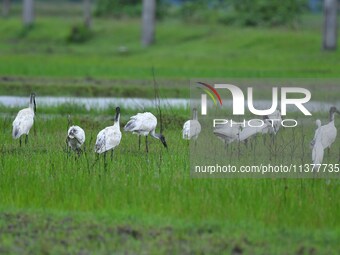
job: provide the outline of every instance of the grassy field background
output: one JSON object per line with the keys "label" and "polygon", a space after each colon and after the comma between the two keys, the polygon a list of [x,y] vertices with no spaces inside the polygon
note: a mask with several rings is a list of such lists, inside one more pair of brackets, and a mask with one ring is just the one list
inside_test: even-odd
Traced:
{"label": "grassy field background", "polygon": [[[103,159],[96,162],[93,147],[97,133],[111,122],[114,106],[104,110],[86,111],[82,106],[62,105],[58,107],[38,107],[35,129],[31,131],[29,144],[20,148],[19,143],[11,139],[11,124],[18,109],[0,106],[0,153],[0,254],[109,254],[113,250],[120,254],[287,254],[338,254],[340,230],[339,181],[333,180],[327,185],[325,180],[265,179],[190,179],[188,143],[181,139],[181,129],[184,121],[190,117],[189,110],[180,108],[164,109],[165,133],[169,147],[167,152],[158,141],[150,139],[150,154],[146,154],[143,147],[139,152],[137,136],[123,133],[122,143],[116,150],[112,162],[108,156],[108,167],[104,170]],[[18,8],[14,8],[14,16],[0,21],[0,94],[26,96],[33,90],[40,96],[47,95],[70,96],[106,96],[153,97],[152,70],[154,66],[163,97],[188,97],[190,78],[297,78],[340,78],[339,52],[329,53],[321,51],[321,16],[305,15],[298,26],[291,28],[251,28],[230,27],[213,24],[188,24],[172,20],[162,20],[157,27],[157,45],[146,49],[140,46],[140,20],[128,19],[94,19],[93,38],[82,44],[73,44],[65,41],[72,27],[82,20],[78,5],[73,10],[60,5],[60,12],[52,13],[46,6],[38,7],[37,21],[33,29],[22,29]],[[86,132],[86,152],[78,160],[74,155],[68,156],[65,149],[65,138],[68,114],[72,114],[73,122],[82,126]],[[339,92],[336,82],[332,93],[325,93],[322,87],[313,86],[315,99],[336,102]],[[320,117],[325,122],[328,114],[320,112],[314,115],[309,127],[305,132],[306,141],[297,150],[304,148],[310,158],[309,142],[314,133],[314,118]],[[326,160],[338,160],[339,145],[338,140]],[[122,109],[122,125],[136,112],[131,109]],[[291,133],[281,129],[281,141],[290,139]],[[245,159],[250,151],[244,146],[242,152]],[[261,141],[259,151],[265,146]]]}
{"label": "grassy field background", "polygon": [[[182,253],[236,254],[241,251],[245,254],[336,254],[339,250],[339,205],[338,201],[339,181],[334,179],[329,184],[323,179],[190,179],[188,146],[187,142],[181,139],[181,128],[187,109],[169,109],[164,111],[165,131],[169,150],[165,150],[160,142],[150,139],[150,153],[146,155],[143,142],[141,151],[138,150],[138,140],[135,135],[123,133],[121,144],[115,151],[112,162],[108,154],[108,167],[104,167],[103,157],[98,162],[93,151],[96,134],[103,128],[111,124],[113,108],[100,112],[75,115],[72,122],[83,127],[87,134],[86,151],[79,159],[73,154],[68,156],[65,146],[65,136],[67,128],[67,114],[53,113],[48,109],[41,108],[28,145],[20,147],[10,136],[13,112],[7,111],[1,119],[1,145],[0,212],[1,245],[3,254],[25,251],[37,251],[43,253],[46,249],[52,254],[86,251],[105,254],[107,250],[125,251],[129,254],[141,250],[146,254],[155,253]],[[305,160],[310,159],[309,142],[315,131],[311,123],[305,130],[305,144],[299,144],[296,153],[306,152]],[[259,136],[257,142],[258,160],[268,160],[266,147],[270,140],[265,145]],[[242,164],[252,157],[253,149],[241,145],[241,159],[235,164]],[[291,138],[291,131],[282,129],[280,133],[279,144]],[[338,161],[337,145],[325,159],[330,162]],[[123,110],[122,125],[126,123],[133,110]],[[227,155],[236,155],[238,148],[234,146],[225,151]],[[68,106],[68,111],[73,112],[77,110]],[[19,233],[36,233],[29,236]]]}
{"label": "grassy field background", "polygon": [[321,37],[322,15],[306,15],[301,18],[301,22],[293,28],[248,28],[224,26],[213,23],[184,23],[180,21],[167,19],[157,22],[156,45],[149,48],[143,48],[140,43],[140,24],[138,19],[126,19],[96,18],[93,23],[92,36],[85,43],[68,43],[67,39],[73,27],[81,23],[81,6],[53,6],[37,4],[36,23],[32,29],[22,28],[18,7],[13,8],[15,15],[1,21],[0,34],[1,73],[0,82],[0,93],[26,95],[33,89],[39,91],[41,95],[53,94],[58,95],[93,96],[135,96],[152,97],[153,93],[149,86],[152,79],[152,69],[154,67],[164,96],[175,97],[189,97],[188,89],[190,78],[209,78],[300,77],[324,78],[339,77],[339,52],[325,52],[321,50]]}

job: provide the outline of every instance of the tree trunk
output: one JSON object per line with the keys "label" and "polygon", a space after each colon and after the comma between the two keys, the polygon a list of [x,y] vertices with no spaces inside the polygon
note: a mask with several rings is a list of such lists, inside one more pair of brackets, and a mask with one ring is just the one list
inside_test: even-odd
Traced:
{"label": "tree trunk", "polygon": [[324,0],[324,20],[323,41],[323,49],[326,50],[335,50],[337,46],[337,0]]}
{"label": "tree trunk", "polygon": [[24,26],[31,26],[33,24],[34,20],[34,0],[23,0],[23,22]]}
{"label": "tree trunk", "polygon": [[92,19],[91,4],[91,0],[84,0],[83,5],[84,5],[83,9],[84,7],[84,23],[87,28],[90,28],[92,24]]}
{"label": "tree trunk", "polygon": [[142,22],[142,45],[144,46],[148,46],[154,43],[155,37],[155,20],[156,4],[156,0],[143,0]]}
{"label": "tree trunk", "polygon": [[2,14],[5,18],[6,17],[9,15],[10,7],[10,0],[3,0],[2,10]]}

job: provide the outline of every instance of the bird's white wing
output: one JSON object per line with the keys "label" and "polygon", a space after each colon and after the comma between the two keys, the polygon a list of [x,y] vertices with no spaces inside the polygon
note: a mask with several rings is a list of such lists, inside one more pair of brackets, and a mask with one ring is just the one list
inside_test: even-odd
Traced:
{"label": "bird's white wing", "polygon": [[108,147],[113,148],[117,147],[120,143],[122,135],[121,134],[120,130],[115,130],[117,129],[113,130],[110,134],[108,141],[107,140]]}
{"label": "bird's white wing", "polygon": [[267,120],[269,125],[266,126],[268,127],[263,128],[262,133],[265,134],[269,133],[270,134],[275,134],[279,131],[281,124],[282,121],[281,114],[279,110],[276,110],[275,112],[269,115],[268,116],[268,120]]}
{"label": "bird's white wing", "polygon": [[318,137],[320,137],[321,143],[322,144],[324,149],[330,147],[334,142],[336,138],[337,134],[337,130],[332,122],[328,124],[320,127],[320,129],[318,133]]}
{"label": "bird's white wing", "polygon": [[95,145],[95,152],[97,153],[101,153],[105,151],[106,135],[105,129],[102,130],[98,133]]}
{"label": "bird's white wing", "polygon": [[319,142],[318,142],[314,144],[312,152],[312,160],[313,164],[322,164],[324,153],[324,149],[321,143]]}
{"label": "bird's white wing", "polygon": [[85,133],[84,131],[81,127],[77,126],[71,126],[68,131],[68,135],[69,147],[70,145],[73,149],[77,148],[80,148],[81,146],[85,141]]}
{"label": "bird's white wing", "polygon": [[270,124],[265,121],[263,126],[259,126],[264,122],[260,121],[257,121],[259,122],[255,124],[254,120],[252,123],[253,126],[248,126],[244,127],[240,133],[239,134],[239,140],[242,141],[243,141],[258,133],[262,133],[263,130],[269,127],[267,126],[270,125]]}
{"label": "bird's white wing", "polygon": [[113,149],[117,146],[119,145],[121,138],[121,134],[120,130],[116,129],[112,126],[113,127],[108,127],[98,133],[97,138],[95,146],[95,152],[100,153]]}
{"label": "bird's white wing", "polygon": [[241,130],[240,126],[239,125],[233,126],[232,127],[229,125],[219,125],[215,127],[213,132],[214,132],[215,135],[228,143],[230,143],[238,139],[239,134]]}
{"label": "bird's white wing", "polygon": [[310,143],[311,148],[313,149],[313,148],[315,144],[317,139],[320,139],[321,142],[321,138],[318,138],[321,125],[321,122],[318,118],[316,121],[317,130],[316,128],[315,132],[314,137],[312,141]]}
{"label": "bird's white wing", "polygon": [[13,129],[12,134],[13,138],[18,138],[23,134],[29,134],[29,132],[34,122],[34,113],[30,108],[26,108],[18,112],[18,113],[12,125],[13,125]]}
{"label": "bird's white wing", "polygon": [[182,135],[183,133],[183,139],[186,139],[197,138],[201,131],[201,127],[200,123],[196,120],[190,120],[186,122],[185,122],[183,126]]}
{"label": "bird's white wing", "polygon": [[75,137],[77,140],[78,141],[82,144],[85,142],[85,133],[83,129],[78,126],[75,126],[75,128],[76,132],[74,133]]}
{"label": "bird's white wing", "polygon": [[183,126],[182,133],[182,138],[185,139],[190,139],[190,120],[189,120],[185,122]]}
{"label": "bird's white wing", "polygon": [[157,125],[157,121],[156,117],[152,114],[148,112],[144,113],[139,113],[136,115],[131,117],[129,122],[125,125],[124,130],[127,131],[143,133],[144,132],[149,133],[150,131],[155,129]]}

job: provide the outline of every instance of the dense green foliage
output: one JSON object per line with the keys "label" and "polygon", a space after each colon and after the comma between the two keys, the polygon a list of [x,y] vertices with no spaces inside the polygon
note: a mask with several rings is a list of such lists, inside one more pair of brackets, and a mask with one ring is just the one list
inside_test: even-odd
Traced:
{"label": "dense green foliage", "polygon": [[107,15],[112,15],[116,17],[128,16],[132,17],[136,16],[140,16],[141,12],[141,1],[139,0],[98,0],[96,4],[96,9],[95,11],[96,15],[100,16]]}
{"label": "dense green foliage", "polygon": [[[235,24],[247,26],[274,26],[289,25],[296,22],[306,8],[307,0],[287,0],[283,1],[277,0],[206,0],[193,1],[189,0],[183,2],[179,5],[174,6],[165,1],[157,1],[157,17],[166,17],[179,18],[185,21],[200,22],[219,22],[225,24]],[[96,12],[97,16],[112,15],[116,17],[128,16],[132,17],[139,16],[141,12],[141,1],[131,0],[127,1],[117,0],[99,0],[97,3]]]}
{"label": "dense green foliage", "polygon": [[230,21],[236,23],[247,26],[274,26],[291,24],[297,21],[299,17],[306,8],[306,0],[283,0],[285,1],[277,0],[233,0],[233,7],[235,12],[234,17],[230,17]]}

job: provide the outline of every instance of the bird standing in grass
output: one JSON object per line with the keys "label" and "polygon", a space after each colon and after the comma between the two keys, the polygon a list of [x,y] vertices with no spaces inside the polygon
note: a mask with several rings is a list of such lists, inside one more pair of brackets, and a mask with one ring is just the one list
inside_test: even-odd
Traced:
{"label": "bird standing in grass", "polygon": [[78,153],[78,155],[80,154],[81,150],[81,146],[84,144],[85,140],[85,133],[83,129],[81,127],[77,126],[71,126],[68,130],[67,140],[66,138],[67,143],[70,148]]}
{"label": "bird standing in grass", "polygon": [[106,159],[106,152],[110,151],[111,149],[111,161],[113,156],[113,151],[120,143],[122,135],[120,129],[120,122],[119,124],[120,116],[120,109],[118,106],[116,109],[116,115],[114,121],[114,125],[112,126],[107,127],[98,133],[95,145],[95,152],[99,154],[105,153],[104,154],[104,162]]}
{"label": "bird standing in grass", "polygon": [[268,128],[271,124],[267,116],[265,116],[263,120],[258,120],[256,119],[248,121],[249,122],[244,121],[244,124],[240,123],[233,123],[229,122],[225,124],[217,125],[214,129],[213,133],[219,138],[224,141],[226,145],[227,145],[235,141],[241,142],[245,142],[246,146],[249,139],[259,133],[265,133],[264,130],[268,130]]}
{"label": "bird standing in grass", "polygon": [[232,125],[229,123],[225,124],[217,125],[214,128],[213,132],[215,136],[216,136],[223,141],[224,141],[225,145],[227,145],[239,139],[239,134],[241,131],[241,124],[238,124],[236,123]]}
{"label": "bird standing in grass", "polygon": [[20,145],[21,147],[21,137],[24,133],[26,135],[25,139],[25,143],[26,145],[28,141],[28,137],[30,130],[34,123],[34,119],[36,110],[35,93],[31,93],[29,107],[21,110],[18,113],[12,125],[13,125],[12,136],[15,140],[19,138]]}
{"label": "bird standing in grass", "polygon": [[275,110],[275,112],[271,114],[264,117],[264,119],[267,119],[270,124],[271,125],[266,125],[268,126],[264,129],[262,131],[263,134],[267,133],[271,134],[276,135],[280,128],[282,120],[281,114],[280,110]]}
{"label": "bird standing in grass", "polygon": [[315,123],[317,127],[317,129],[315,131],[314,137],[310,144],[311,149],[313,149],[313,148],[315,144],[317,136],[318,138],[318,133],[322,124],[321,123],[321,122],[318,118]]}
{"label": "bird standing in grass", "polygon": [[335,106],[331,107],[329,113],[330,115],[328,124],[321,126],[321,121],[317,120],[316,123],[318,127],[315,133],[314,139],[312,140],[311,145],[313,147],[312,152],[312,159],[314,164],[321,164],[323,160],[324,149],[329,148],[330,148],[336,139],[337,134],[337,130],[335,126],[334,121],[335,113],[336,113],[340,114],[340,113]]}
{"label": "bird standing in grass", "polygon": [[192,139],[196,140],[198,137],[201,131],[201,126],[198,120],[197,114],[197,110],[195,107],[193,110],[193,116],[192,120],[189,120],[185,122],[183,126],[182,135],[183,139],[188,140]]}
{"label": "bird standing in grass", "polygon": [[264,130],[268,128],[271,124],[267,116],[265,116],[263,120],[253,120],[251,123],[251,127],[248,121],[248,125],[245,126],[239,134],[239,141],[247,141],[250,137],[254,136],[259,133],[261,133],[262,134]]}
{"label": "bird standing in grass", "polygon": [[145,139],[146,147],[146,152],[148,152],[148,139],[147,139],[149,134],[153,137],[161,141],[165,148],[167,148],[167,144],[164,136],[160,133],[156,133],[155,131],[157,124],[157,119],[153,114],[149,112],[144,112],[146,113],[139,113],[136,115],[132,116],[124,128],[124,131],[128,132],[132,132],[134,134],[138,134],[139,138],[139,150],[140,148],[141,140],[140,136],[142,135],[146,137]]}

